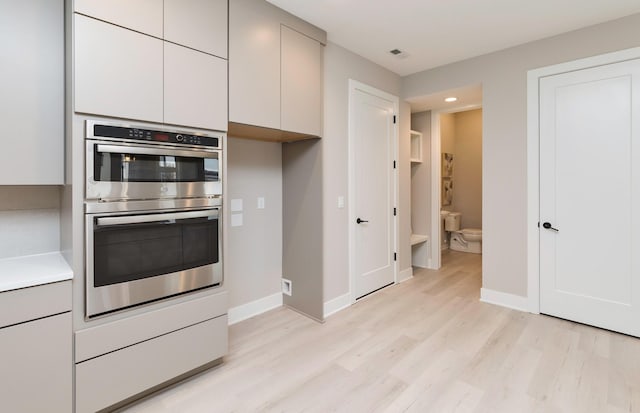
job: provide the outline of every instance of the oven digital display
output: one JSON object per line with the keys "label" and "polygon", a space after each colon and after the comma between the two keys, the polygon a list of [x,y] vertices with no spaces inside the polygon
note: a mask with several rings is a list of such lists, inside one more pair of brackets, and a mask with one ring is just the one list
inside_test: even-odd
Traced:
{"label": "oven digital display", "polygon": [[168,142],[169,140],[169,135],[165,134],[155,134],[154,139],[154,140],[159,141]]}

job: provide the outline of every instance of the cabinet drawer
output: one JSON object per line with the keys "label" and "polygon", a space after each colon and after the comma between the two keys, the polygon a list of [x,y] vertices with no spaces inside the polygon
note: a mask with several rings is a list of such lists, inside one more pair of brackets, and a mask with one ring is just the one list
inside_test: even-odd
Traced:
{"label": "cabinet drawer", "polygon": [[2,348],[0,355],[0,382],[0,399],[3,412],[38,412],[67,413],[72,411],[72,370],[73,366],[72,353],[71,312],[0,329],[0,341]]}
{"label": "cabinet drawer", "polygon": [[149,36],[76,14],[74,18],[75,22],[75,111],[78,112],[157,122],[163,122],[163,41]]}
{"label": "cabinet drawer", "polygon": [[94,412],[110,406],[217,359],[227,353],[227,315],[206,321],[112,353],[80,363],[76,365],[76,413]]}
{"label": "cabinet drawer", "polygon": [[65,281],[15,290],[0,293],[0,327],[3,327],[28,321],[33,320],[51,315],[70,311],[72,306],[71,287],[71,281]]}
{"label": "cabinet drawer", "polygon": [[228,306],[227,291],[221,291],[210,295],[152,311],[75,332],[75,361],[80,362],[122,349],[189,326],[226,314]]}

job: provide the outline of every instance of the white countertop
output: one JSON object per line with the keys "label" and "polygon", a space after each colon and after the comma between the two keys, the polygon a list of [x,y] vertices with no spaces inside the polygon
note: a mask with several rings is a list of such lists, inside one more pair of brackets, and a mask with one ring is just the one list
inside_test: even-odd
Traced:
{"label": "white countertop", "polygon": [[68,280],[73,279],[73,272],[65,260],[59,252],[33,255],[0,259],[0,292],[46,284],[59,281]]}

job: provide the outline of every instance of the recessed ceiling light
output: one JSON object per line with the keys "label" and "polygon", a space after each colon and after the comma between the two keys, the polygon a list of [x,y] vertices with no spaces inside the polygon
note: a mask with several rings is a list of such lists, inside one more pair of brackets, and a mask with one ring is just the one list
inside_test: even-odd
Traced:
{"label": "recessed ceiling light", "polygon": [[457,98],[455,97],[447,97],[446,99],[445,97],[445,102],[453,102],[457,101]]}

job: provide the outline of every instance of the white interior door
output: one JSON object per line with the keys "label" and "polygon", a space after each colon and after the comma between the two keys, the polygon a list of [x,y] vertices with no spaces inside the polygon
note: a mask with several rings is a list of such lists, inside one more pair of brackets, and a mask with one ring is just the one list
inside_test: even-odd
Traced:
{"label": "white interior door", "polygon": [[386,97],[376,95],[356,88],[351,96],[350,122],[352,165],[351,164],[353,202],[351,218],[354,247],[351,258],[353,261],[355,297],[360,297],[394,282],[395,275],[394,252],[394,175],[393,171],[395,127],[394,120],[394,102]]}
{"label": "white interior door", "polygon": [[640,95],[640,60],[633,60],[541,78],[540,84],[540,312],[633,335],[640,336]]}

